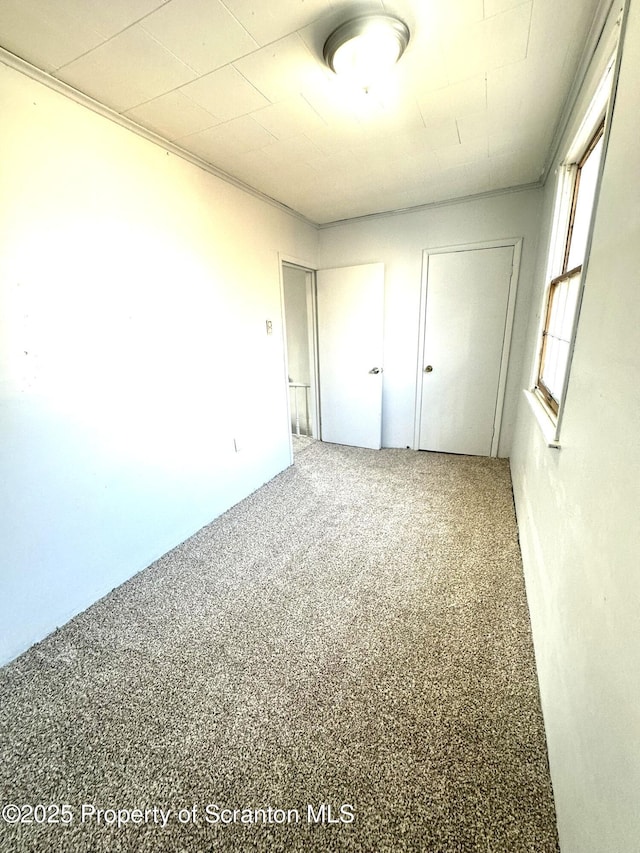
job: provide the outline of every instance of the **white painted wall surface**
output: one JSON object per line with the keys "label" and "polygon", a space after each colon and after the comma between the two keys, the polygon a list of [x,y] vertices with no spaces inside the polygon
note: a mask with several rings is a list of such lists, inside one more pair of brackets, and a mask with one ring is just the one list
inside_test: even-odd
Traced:
{"label": "white painted wall surface", "polygon": [[[639,284],[640,256],[640,2],[632,0],[610,142],[605,164],[559,450],[547,449],[527,401],[521,401],[512,456],[512,470],[562,850],[568,853],[636,853],[640,848],[640,296]],[[544,259],[540,258],[522,387],[529,379],[544,285]],[[548,182],[545,219],[551,216],[554,181]]]}
{"label": "white painted wall surface", "polygon": [[[0,195],[0,489],[0,663],[7,661],[184,539],[290,464],[278,251],[315,262],[318,231],[4,66],[0,66]],[[274,335],[266,337],[266,319],[273,320]]]}
{"label": "white painted wall surface", "polygon": [[379,262],[385,263],[385,326],[383,393],[383,447],[413,447],[417,368],[422,250],[516,237],[524,237],[522,261],[519,284],[499,455],[509,455],[520,386],[525,333],[528,321],[531,283],[535,261],[542,190],[531,189],[492,197],[436,206],[408,212],[339,224],[320,231],[320,266],[324,268]]}

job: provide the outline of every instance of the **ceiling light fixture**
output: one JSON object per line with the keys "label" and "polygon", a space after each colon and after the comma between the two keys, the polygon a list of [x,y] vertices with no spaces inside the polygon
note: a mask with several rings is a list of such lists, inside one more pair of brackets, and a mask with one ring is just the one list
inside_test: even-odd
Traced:
{"label": "ceiling light fixture", "polygon": [[323,56],[326,63],[336,74],[347,77],[368,92],[370,85],[388,73],[401,57],[409,42],[410,33],[406,24],[398,18],[386,15],[373,14],[358,17],[344,23],[331,33],[324,45]]}

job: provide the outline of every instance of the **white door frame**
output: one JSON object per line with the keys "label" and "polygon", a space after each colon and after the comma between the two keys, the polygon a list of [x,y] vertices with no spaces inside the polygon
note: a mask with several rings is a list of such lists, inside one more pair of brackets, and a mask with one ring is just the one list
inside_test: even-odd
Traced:
{"label": "white door frame", "polygon": [[279,253],[279,270],[281,314],[282,343],[284,354],[283,374],[286,388],[287,412],[287,425],[290,447],[290,461],[293,462],[293,442],[291,430],[292,417],[288,373],[288,356],[286,326],[286,318],[284,292],[284,274],[283,270],[285,266],[295,267],[304,271],[307,277],[307,285],[310,289],[311,297],[308,303],[308,327],[310,335],[310,356],[311,392],[310,418],[313,434],[316,439],[320,439],[319,406],[319,385],[317,328],[316,270],[310,262]]}
{"label": "white door frame", "polygon": [[419,450],[420,440],[420,423],[421,419],[426,318],[429,260],[431,255],[505,247],[513,247],[513,261],[506,315],[496,405],[494,419],[494,429],[490,456],[497,457],[500,437],[509,358],[511,344],[520,266],[523,238],[515,238],[432,248],[423,250],[422,262],[417,371],[416,378],[416,393],[414,423],[414,450]]}

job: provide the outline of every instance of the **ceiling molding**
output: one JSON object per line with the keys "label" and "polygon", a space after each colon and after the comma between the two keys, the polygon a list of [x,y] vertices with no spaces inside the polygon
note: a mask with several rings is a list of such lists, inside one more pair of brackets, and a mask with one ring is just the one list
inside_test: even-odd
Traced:
{"label": "ceiling molding", "polygon": [[313,222],[297,211],[245,183],[177,145],[120,114],[44,71],[32,65],[4,48],[0,47],[0,62],[65,97],[111,121],[205,171],[217,178],[297,219],[306,224],[318,229],[318,224]]}
{"label": "ceiling molding", "polygon": [[405,208],[401,208],[385,211],[324,223],[317,226],[321,230],[358,222],[368,221],[414,213],[458,204],[467,203],[510,194],[543,188],[544,184],[542,180],[529,183],[470,195],[427,203]]}

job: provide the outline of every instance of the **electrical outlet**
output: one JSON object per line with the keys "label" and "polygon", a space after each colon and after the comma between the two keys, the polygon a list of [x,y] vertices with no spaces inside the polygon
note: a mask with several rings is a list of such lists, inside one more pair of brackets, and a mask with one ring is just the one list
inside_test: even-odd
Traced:
{"label": "electrical outlet", "polygon": [[266,331],[267,335],[272,335],[273,331],[273,324],[271,320],[266,320]]}

